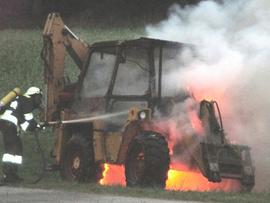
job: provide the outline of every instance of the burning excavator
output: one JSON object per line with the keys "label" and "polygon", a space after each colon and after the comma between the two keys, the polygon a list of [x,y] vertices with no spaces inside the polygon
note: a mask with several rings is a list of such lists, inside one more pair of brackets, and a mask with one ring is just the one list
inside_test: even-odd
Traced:
{"label": "burning excavator", "polygon": [[[194,50],[193,46],[181,43],[147,38],[121,41],[107,41],[94,43],[89,45],[78,38],[63,22],[59,14],[51,12],[48,16],[43,32],[44,46],[41,55],[45,65],[46,103],[44,114],[45,120],[53,126],[53,132],[55,136],[55,145],[51,154],[55,161],[50,170],[58,170],[63,178],[74,181],[95,181],[105,184],[109,184],[107,175],[109,170],[118,165],[125,175],[125,185],[130,186],[156,186],[167,189],[171,177],[175,183],[179,177],[177,173],[183,171],[183,173],[191,171],[202,176],[207,183],[221,183],[226,179],[232,179],[239,183],[240,190],[251,191],[254,185],[254,171],[248,146],[231,144],[225,135],[220,112],[217,102],[204,100],[198,103],[191,93],[170,86],[166,76],[181,65],[177,56],[185,49]],[[67,77],[68,72],[65,65],[65,56],[67,52],[79,69],[78,78],[72,83]],[[189,130],[185,129],[186,123],[190,123]],[[197,181],[191,178],[185,181]]]}

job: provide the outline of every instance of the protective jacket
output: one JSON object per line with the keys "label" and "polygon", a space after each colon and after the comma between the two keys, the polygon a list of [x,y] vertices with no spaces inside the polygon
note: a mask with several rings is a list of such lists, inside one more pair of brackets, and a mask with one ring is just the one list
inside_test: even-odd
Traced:
{"label": "protective jacket", "polygon": [[31,131],[35,130],[37,126],[37,122],[34,119],[33,113],[32,112],[36,107],[32,99],[25,96],[17,96],[14,100],[10,102],[10,104],[6,106],[4,112],[1,116],[0,114],[0,119],[8,121],[12,123],[24,131],[28,130]]}
{"label": "protective jacket", "polygon": [[18,165],[22,164],[23,159],[22,154],[23,148],[21,139],[18,135],[18,130],[29,131],[35,130],[38,126],[35,120],[32,111],[40,107],[41,103],[42,93],[40,89],[36,87],[30,87],[24,95],[18,95],[8,103],[3,106],[5,107],[0,109],[0,130],[3,136],[4,150],[2,161],[2,166],[3,176],[4,180],[8,182],[12,182],[20,180],[17,174]]}

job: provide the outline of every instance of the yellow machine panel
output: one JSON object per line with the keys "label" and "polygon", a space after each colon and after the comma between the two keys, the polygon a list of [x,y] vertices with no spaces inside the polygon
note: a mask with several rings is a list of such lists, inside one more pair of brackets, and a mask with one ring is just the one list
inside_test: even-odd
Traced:
{"label": "yellow machine panel", "polygon": [[[93,140],[93,145],[95,157],[96,162],[97,161],[102,161],[106,159],[105,153],[104,138],[104,132],[100,131],[94,131]],[[94,129],[102,129],[103,127],[104,126],[102,122],[93,122],[93,125]]]}
{"label": "yellow machine panel", "polygon": [[122,141],[122,137],[121,133],[114,132],[112,133],[106,133],[105,137],[105,141],[106,157],[106,161],[111,162],[116,162],[118,155],[120,146]]}
{"label": "yellow machine panel", "polygon": [[93,136],[94,144],[93,142],[95,158],[96,161],[111,162],[116,162],[118,155],[119,150],[122,140],[122,133],[118,132],[109,132],[99,131],[99,129],[104,129],[104,123],[100,121],[94,121],[93,124],[95,130],[94,131],[94,138]]}

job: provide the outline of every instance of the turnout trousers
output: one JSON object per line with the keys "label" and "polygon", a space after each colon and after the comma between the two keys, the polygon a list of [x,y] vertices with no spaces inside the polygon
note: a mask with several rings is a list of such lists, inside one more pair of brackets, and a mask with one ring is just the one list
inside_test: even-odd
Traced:
{"label": "turnout trousers", "polygon": [[4,120],[0,120],[0,130],[3,136],[4,151],[2,161],[2,169],[5,176],[10,177],[17,176],[18,165],[22,163],[22,150],[23,150],[21,138],[18,135],[17,130],[17,126],[11,122]]}

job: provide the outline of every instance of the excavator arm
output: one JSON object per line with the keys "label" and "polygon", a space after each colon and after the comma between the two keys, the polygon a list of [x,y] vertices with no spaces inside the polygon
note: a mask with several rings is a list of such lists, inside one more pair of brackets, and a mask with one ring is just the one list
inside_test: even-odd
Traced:
{"label": "excavator arm", "polygon": [[66,53],[70,55],[73,60],[81,71],[88,55],[89,48],[88,44],[79,39],[70,29],[66,26],[58,13],[50,13],[47,18],[44,28],[43,33],[43,48],[41,53],[41,57],[44,62],[44,74],[46,89],[45,105],[44,116],[46,121],[50,121],[54,120],[57,109],[61,95],[65,87],[64,76],[65,63],[65,59]]}

